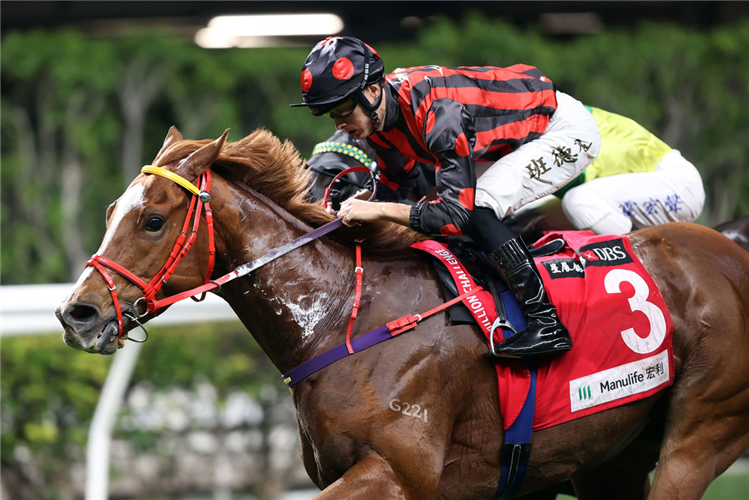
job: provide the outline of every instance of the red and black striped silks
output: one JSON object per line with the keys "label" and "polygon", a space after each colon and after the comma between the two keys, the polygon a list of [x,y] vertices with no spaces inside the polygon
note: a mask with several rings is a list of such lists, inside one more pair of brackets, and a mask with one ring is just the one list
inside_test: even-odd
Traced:
{"label": "red and black striped silks", "polygon": [[489,67],[457,67],[424,66],[397,70],[386,76],[385,88],[387,105],[383,130],[373,134],[367,139],[377,153],[382,176],[380,198],[387,201],[402,199],[414,185],[418,174],[413,168],[416,161],[435,165],[439,199],[418,204],[411,210],[411,226],[418,231],[431,235],[459,235],[466,231],[473,208],[476,181],[474,161],[493,162],[543,134],[557,106],[554,84],[535,67],[519,64],[507,68]]}

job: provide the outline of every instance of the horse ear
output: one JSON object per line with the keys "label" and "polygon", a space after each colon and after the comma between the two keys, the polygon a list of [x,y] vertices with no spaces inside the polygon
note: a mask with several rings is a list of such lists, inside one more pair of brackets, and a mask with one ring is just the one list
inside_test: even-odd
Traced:
{"label": "horse ear", "polygon": [[192,176],[196,178],[210,168],[212,164],[218,156],[225,142],[229,129],[226,129],[221,137],[193,152],[178,169],[185,168],[184,176],[188,177]]}
{"label": "horse ear", "polygon": [[157,159],[166,151],[168,147],[177,142],[183,140],[183,137],[181,133],[175,126],[171,126],[160,150],[154,159]]}

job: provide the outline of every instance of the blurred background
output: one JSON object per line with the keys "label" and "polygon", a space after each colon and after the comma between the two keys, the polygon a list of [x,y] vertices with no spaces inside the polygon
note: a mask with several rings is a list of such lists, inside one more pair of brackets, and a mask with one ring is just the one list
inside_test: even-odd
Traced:
{"label": "blurred background", "polygon": [[[358,36],[376,48],[385,61],[386,70],[423,64],[508,66],[520,62],[537,66],[562,89],[585,103],[633,118],[679,151],[700,169],[708,196],[700,222],[709,226],[749,213],[749,2],[730,2],[21,2],[3,1],[1,8],[1,261],[3,324],[1,347],[2,499],[69,500],[86,496],[88,432],[112,361],[66,348],[51,312],[67,288],[41,286],[74,282],[105,233],[104,212],[159,149],[170,125],[176,125],[188,139],[217,138],[227,127],[234,142],[261,126],[294,143],[304,157],[333,132],[333,122],[287,106],[300,100],[299,75],[307,53],[318,40],[333,34]],[[155,325],[123,388],[122,406],[116,411],[110,448],[109,499],[306,499],[315,495],[298,456],[294,410],[279,374],[241,325],[220,311],[213,321]],[[749,499],[749,469],[740,463],[714,483],[705,498]],[[243,18],[236,22],[224,15],[314,15],[318,17]],[[192,307],[204,318],[222,307],[214,303]]]}

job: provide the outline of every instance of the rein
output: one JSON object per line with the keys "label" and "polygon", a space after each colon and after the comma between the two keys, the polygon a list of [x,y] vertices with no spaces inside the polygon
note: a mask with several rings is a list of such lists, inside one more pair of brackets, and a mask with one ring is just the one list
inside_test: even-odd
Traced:
{"label": "rein", "polygon": [[[203,300],[209,291],[220,289],[222,285],[235,279],[244,276],[282,256],[342,226],[343,218],[338,218],[286,244],[271,250],[262,256],[249,262],[214,280],[210,280],[215,262],[215,246],[213,216],[210,204],[211,173],[209,169],[196,180],[200,188],[179,175],[164,168],[147,165],[142,168],[141,173],[158,175],[176,183],[192,194],[191,200],[182,230],[167,261],[159,272],[147,283],[119,264],[99,254],[94,254],[85,267],[94,267],[106,282],[116,310],[118,323],[118,338],[124,331],[123,316],[130,318],[142,328],[148,338],[148,333],[139,320],[150,314],[156,316],[158,311],[172,304],[189,297],[198,302]],[[209,262],[203,285],[160,300],[155,297],[175,271],[180,262],[197,238],[203,206],[204,206],[209,243]],[[135,301],[130,310],[122,311],[114,282],[105,268],[112,270],[123,276],[142,290],[144,295]],[[369,169],[362,167],[352,167],[338,174],[331,183],[347,173],[361,171],[369,173],[373,181],[373,190],[369,202],[376,197],[376,179]],[[361,294],[361,274],[360,249],[357,244],[357,294]],[[192,231],[188,238],[187,231],[194,213],[194,219]],[[138,309],[140,302],[145,303],[146,311],[141,314]],[[331,190],[330,185],[326,191],[323,203],[327,202]],[[354,311],[348,335],[356,315]],[[146,340],[129,339],[140,343]],[[200,298],[194,298],[197,294],[202,294]]]}

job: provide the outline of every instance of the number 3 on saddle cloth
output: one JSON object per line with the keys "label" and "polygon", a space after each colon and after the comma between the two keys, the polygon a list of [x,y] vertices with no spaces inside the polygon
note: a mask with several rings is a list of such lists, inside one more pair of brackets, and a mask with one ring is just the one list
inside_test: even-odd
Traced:
{"label": "number 3 on saddle cloth", "polygon": [[[507,433],[506,442],[530,442],[530,438],[519,441],[510,441],[511,428],[523,410],[522,419],[528,419],[526,398],[535,391],[535,412],[529,400],[532,430],[539,430],[648,397],[671,385],[674,379],[672,340],[673,324],[660,291],[632,250],[628,238],[618,236],[596,235],[590,231],[550,232],[534,244],[535,249],[560,238],[565,244],[553,254],[534,258],[550,299],[557,308],[559,316],[570,332],[574,346],[571,351],[557,356],[543,356],[529,362],[508,359],[497,362],[500,408]],[[463,264],[441,243],[429,240],[412,245],[439,259],[451,273],[461,295],[476,286]],[[481,291],[463,301],[488,339],[490,328],[497,315],[490,292]],[[510,292],[502,293],[511,323],[514,311],[519,311],[519,305]],[[520,462],[527,462],[529,450],[524,450]],[[502,340],[498,329],[495,333],[495,344]],[[535,360],[535,375],[529,370]],[[520,330],[525,324],[514,326]]]}

